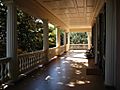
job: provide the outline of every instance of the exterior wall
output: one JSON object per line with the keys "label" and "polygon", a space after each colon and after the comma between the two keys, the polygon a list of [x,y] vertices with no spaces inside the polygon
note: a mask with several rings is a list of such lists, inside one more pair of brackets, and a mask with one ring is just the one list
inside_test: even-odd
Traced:
{"label": "exterior wall", "polygon": [[117,20],[116,25],[117,26],[116,29],[117,29],[116,32],[117,32],[116,35],[116,42],[117,40],[116,45],[116,61],[117,59],[116,66],[116,70],[117,74],[116,77],[117,75],[116,81],[117,79],[117,90],[120,90],[120,0],[115,0],[116,2],[116,22]]}
{"label": "exterior wall", "polygon": [[115,33],[116,35],[116,24],[115,26],[116,22],[116,19],[115,12],[116,14],[115,9],[115,0],[108,0],[106,4],[106,53],[105,68],[105,85],[112,86],[114,86],[115,88],[116,84],[116,77],[115,79],[116,75],[116,66],[115,68],[116,64],[115,66],[116,62],[116,55],[115,57],[116,53],[115,55],[116,51],[115,53],[116,48],[115,43],[116,45],[116,40],[115,35],[116,37]]}

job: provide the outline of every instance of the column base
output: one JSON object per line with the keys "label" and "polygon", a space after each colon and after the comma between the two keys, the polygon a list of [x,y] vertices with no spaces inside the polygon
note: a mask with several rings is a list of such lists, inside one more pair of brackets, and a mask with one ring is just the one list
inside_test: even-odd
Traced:
{"label": "column base", "polygon": [[105,85],[105,88],[108,90],[115,90],[117,89],[113,86]]}

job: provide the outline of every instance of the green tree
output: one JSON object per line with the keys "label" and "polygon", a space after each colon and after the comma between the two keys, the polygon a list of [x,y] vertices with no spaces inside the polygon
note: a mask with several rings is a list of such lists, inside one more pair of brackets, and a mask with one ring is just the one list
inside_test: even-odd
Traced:
{"label": "green tree", "polygon": [[55,26],[53,27],[49,26],[49,46],[50,48],[55,47],[56,47],[56,27]]}
{"label": "green tree", "polygon": [[0,0],[0,57],[5,57],[6,55],[6,20],[7,12],[7,8],[2,2],[2,0]]}
{"label": "green tree", "polygon": [[64,30],[61,29],[60,32],[60,42],[61,40],[60,45],[64,45]]}
{"label": "green tree", "polygon": [[17,22],[18,38],[18,47],[21,51],[28,52],[39,50],[43,49],[42,48],[43,36],[43,30],[42,26],[43,26],[41,22],[38,22],[40,21],[36,18],[27,14],[20,10],[17,10],[17,16],[18,14]]}
{"label": "green tree", "polygon": [[87,33],[86,32],[84,33],[80,33],[72,32],[70,35],[70,43],[73,44],[87,44],[88,42],[87,37]]}
{"label": "green tree", "polygon": [[[43,48],[43,24],[40,19],[34,17],[29,15],[21,10],[18,9],[17,12],[17,33],[18,39],[17,37],[18,43],[18,54],[25,53],[25,52],[29,52],[33,51],[40,50]],[[7,9],[4,4],[3,4],[1,0],[0,1],[0,57],[5,57],[6,41],[6,21]],[[49,41],[50,47],[55,47],[56,45],[56,30],[55,26],[53,29],[53,27],[49,27]]]}

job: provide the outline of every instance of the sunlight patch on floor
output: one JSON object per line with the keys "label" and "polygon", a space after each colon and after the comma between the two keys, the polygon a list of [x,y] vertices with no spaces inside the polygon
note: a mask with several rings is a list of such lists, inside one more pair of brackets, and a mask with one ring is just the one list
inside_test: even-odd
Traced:
{"label": "sunlight patch on floor", "polygon": [[80,70],[76,70],[75,73],[76,74],[78,75],[82,73]]}
{"label": "sunlight patch on floor", "polygon": [[75,58],[87,58],[85,54],[86,53],[80,53],[82,54],[76,54],[72,56]]}
{"label": "sunlight patch on floor", "polygon": [[65,57],[60,57],[60,59],[65,59]]}
{"label": "sunlight patch on floor", "polygon": [[83,85],[81,84],[85,84],[85,81],[82,81],[76,80],[76,84]]}
{"label": "sunlight patch on floor", "polygon": [[55,70],[57,71],[61,69],[61,67],[56,67]]}
{"label": "sunlight patch on floor", "polygon": [[61,82],[57,82],[58,85],[63,85],[65,83]]}
{"label": "sunlight patch on floor", "polygon": [[86,52],[88,50],[71,50],[68,52]]}
{"label": "sunlight patch on floor", "polygon": [[80,85],[89,84],[92,82],[88,81],[77,80],[73,82],[69,82],[68,84],[65,84],[70,87],[75,87],[76,85]]}
{"label": "sunlight patch on floor", "polygon": [[46,81],[54,78],[52,78],[52,77],[48,75],[45,79]]}
{"label": "sunlight patch on floor", "polygon": [[80,69],[84,67],[82,65],[74,64],[70,64],[71,67]]}
{"label": "sunlight patch on floor", "polygon": [[71,60],[71,61],[80,63],[84,62],[88,62],[88,59],[75,58],[71,57],[67,57],[66,60]]}
{"label": "sunlight patch on floor", "polygon": [[70,87],[75,87],[75,82],[70,82],[67,84],[66,85]]}

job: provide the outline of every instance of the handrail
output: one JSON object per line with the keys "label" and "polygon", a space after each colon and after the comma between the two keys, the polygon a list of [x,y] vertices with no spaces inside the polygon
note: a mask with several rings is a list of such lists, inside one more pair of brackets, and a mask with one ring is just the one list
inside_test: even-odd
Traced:
{"label": "handrail", "polygon": [[0,63],[8,62],[12,59],[10,57],[6,57],[4,58],[0,58]]}
{"label": "handrail", "polygon": [[36,53],[43,52],[43,50],[38,50],[40,51],[29,52],[18,55],[19,56],[29,55],[32,54]]}

